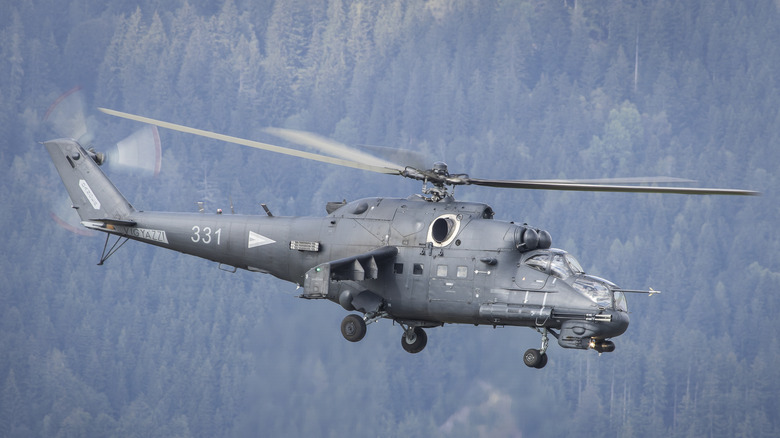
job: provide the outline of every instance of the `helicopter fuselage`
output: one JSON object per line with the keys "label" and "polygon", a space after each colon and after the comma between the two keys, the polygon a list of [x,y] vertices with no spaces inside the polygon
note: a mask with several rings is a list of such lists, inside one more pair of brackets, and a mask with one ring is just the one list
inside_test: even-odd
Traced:
{"label": "helicopter fuselage", "polygon": [[[486,204],[455,201],[451,198],[432,203],[419,195],[406,198],[367,198],[343,204],[325,217],[252,216],[228,214],[135,212],[126,218],[133,226],[114,225],[108,228],[98,221],[92,228],[215,261],[225,269],[231,267],[270,274],[303,287],[302,298],[331,300],[351,310],[393,319],[424,327],[431,327],[451,323],[524,326],[564,330],[569,338],[559,338],[559,343],[566,348],[587,348],[593,338],[605,339],[624,333],[628,323],[625,299],[612,283],[578,272],[561,272],[553,262],[558,257],[566,271],[565,252],[558,249],[523,249],[522,234],[529,226],[491,219],[494,211]],[[584,289],[601,288],[601,296],[596,300]],[[327,278],[316,279],[320,272],[328,273]]]}

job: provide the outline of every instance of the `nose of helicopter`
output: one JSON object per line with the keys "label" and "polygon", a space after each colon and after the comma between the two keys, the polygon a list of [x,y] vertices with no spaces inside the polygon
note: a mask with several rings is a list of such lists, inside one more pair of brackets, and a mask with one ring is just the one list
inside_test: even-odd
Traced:
{"label": "nose of helicopter", "polygon": [[627,312],[616,310],[612,310],[604,313],[605,317],[604,318],[605,321],[601,327],[597,336],[600,338],[612,338],[621,335],[626,332],[629,324],[629,317]]}
{"label": "nose of helicopter", "polygon": [[610,339],[625,333],[629,324],[629,317],[627,312],[614,309],[603,309],[597,314],[592,316],[590,320],[571,320],[563,322],[558,338],[558,342],[561,347],[583,349],[592,348],[600,353],[614,351],[615,345]]}
{"label": "nose of helicopter", "polygon": [[600,321],[598,326],[594,331],[594,333],[589,342],[588,347],[593,349],[600,353],[615,351],[615,343],[609,339],[623,334],[627,329],[629,322],[629,318],[627,312],[617,310],[613,310],[601,314],[597,316],[597,321]]}

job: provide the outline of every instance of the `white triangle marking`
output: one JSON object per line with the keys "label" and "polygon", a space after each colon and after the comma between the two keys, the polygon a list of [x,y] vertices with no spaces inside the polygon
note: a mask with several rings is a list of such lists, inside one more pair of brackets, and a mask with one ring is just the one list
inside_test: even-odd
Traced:
{"label": "white triangle marking", "polygon": [[252,248],[256,247],[270,244],[275,243],[275,241],[265,236],[249,231],[248,242],[248,248]]}

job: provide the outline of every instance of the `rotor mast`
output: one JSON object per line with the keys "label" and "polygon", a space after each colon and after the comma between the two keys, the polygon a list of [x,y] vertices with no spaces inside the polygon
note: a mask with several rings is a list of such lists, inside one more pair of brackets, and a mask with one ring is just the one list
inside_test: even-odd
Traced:
{"label": "rotor mast", "polygon": [[425,195],[431,195],[430,201],[438,202],[449,196],[451,196],[447,188],[446,179],[449,175],[447,164],[441,161],[438,161],[434,163],[430,172],[436,177],[430,179],[434,187],[428,188],[429,175],[423,175],[423,182],[422,193]]}

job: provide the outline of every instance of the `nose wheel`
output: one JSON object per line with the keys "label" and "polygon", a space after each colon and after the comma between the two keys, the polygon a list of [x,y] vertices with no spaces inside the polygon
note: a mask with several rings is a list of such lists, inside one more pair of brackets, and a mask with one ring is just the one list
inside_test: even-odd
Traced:
{"label": "nose wheel", "polygon": [[548,330],[544,328],[540,330],[536,329],[542,334],[542,344],[540,349],[529,349],[524,353],[523,358],[525,365],[532,368],[541,369],[547,364],[548,358],[546,352],[548,345]]}
{"label": "nose wheel", "polygon": [[544,367],[547,363],[548,357],[546,353],[541,353],[541,350],[537,349],[528,349],[525,353],[523,357],[523,361],[528,367],[540,369]]}

